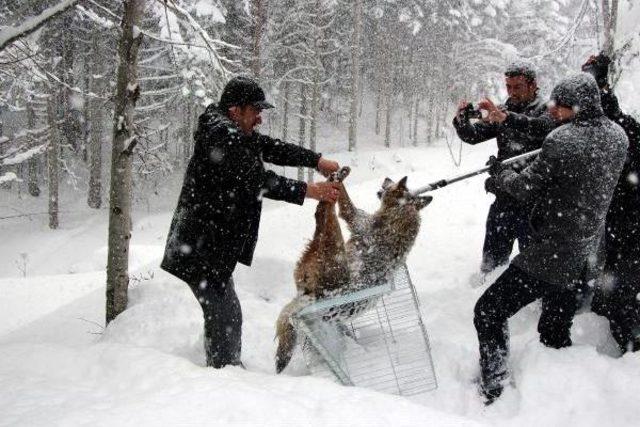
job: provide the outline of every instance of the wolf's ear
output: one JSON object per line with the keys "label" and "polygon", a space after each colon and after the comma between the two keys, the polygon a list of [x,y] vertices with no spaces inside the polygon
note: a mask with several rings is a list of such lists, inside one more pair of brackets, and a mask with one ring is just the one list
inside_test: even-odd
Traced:
{"label": "wolf's ear", "polygon": [[430,196],[419,196],[415,198],[415,202],[414,203],[417,209],[420,210],[427,206],[429,204],[430,204],[434,197]]}
{"label": "wolf's ear", "polygon": [[400,188],[407,189],[407,187],[406,185],[408,177],[406,176],[405,175],[398,183],[398,187]]}
{"label": "wolf's ear", "polygon": [[387,189],[393,185],[395,184],[394,181],[387,177],[386,177],[383,182],[382,185],[382,189],[386,190]]}

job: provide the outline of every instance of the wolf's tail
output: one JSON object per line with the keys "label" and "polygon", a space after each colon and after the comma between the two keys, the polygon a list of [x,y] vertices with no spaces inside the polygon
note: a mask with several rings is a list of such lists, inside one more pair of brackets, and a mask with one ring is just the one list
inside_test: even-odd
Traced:
{"label": "wolf's tail", "polygon": [[300,295],[297,296],[283,308],[277,320],[276,327],[276,337],[278,340],[278,346],[275,360],[276,372],[281,373],[289,363],[296,345],[297,333],[291,322],[291,317],[301,309],[312,302],[313,298],[309,296]]}

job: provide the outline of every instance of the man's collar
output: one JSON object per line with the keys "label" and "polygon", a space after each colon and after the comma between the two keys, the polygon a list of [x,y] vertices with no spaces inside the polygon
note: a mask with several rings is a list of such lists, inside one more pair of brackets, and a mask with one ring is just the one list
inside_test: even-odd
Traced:
{"label": "man's collar", "polygon": [[532,107],[537,107],[541,101],[541,97],[537,91],[534,97],[530,102],[524,103],[514,103],[509,97],[505,103],[505,104],[509,110],[515,110],[524,111]]}

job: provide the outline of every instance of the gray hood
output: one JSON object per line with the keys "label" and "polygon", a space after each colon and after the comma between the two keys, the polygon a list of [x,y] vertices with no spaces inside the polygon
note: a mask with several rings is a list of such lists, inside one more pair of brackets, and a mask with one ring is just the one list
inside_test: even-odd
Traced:
{"label": "gray hood", "polygon": [[576,120],[587,120],[604,115],[601,103],[600,92],[595,79],[592,75],[585,73],[580,73],[566,78],[560,81],[553,90],[550,99],[560,105],[574,108],[576,111]]}

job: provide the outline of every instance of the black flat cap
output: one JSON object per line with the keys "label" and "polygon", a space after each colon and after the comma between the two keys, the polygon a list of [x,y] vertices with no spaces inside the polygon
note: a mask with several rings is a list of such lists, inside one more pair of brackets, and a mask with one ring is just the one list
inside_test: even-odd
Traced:
{"label": "black flat cap", "polygon": [[272,104],[266,101],[265,93],[256,81],[246,76],[238,76],[231,79],[224,88],[218,105],[220,109],[225,110],[233,106],[241,106],[252,105],[261,109],[270,109],[275,107]]}

